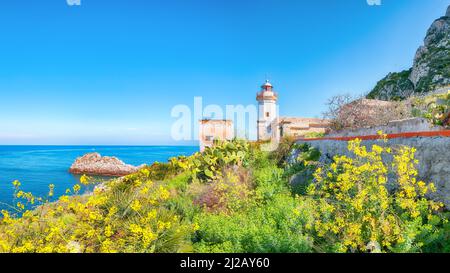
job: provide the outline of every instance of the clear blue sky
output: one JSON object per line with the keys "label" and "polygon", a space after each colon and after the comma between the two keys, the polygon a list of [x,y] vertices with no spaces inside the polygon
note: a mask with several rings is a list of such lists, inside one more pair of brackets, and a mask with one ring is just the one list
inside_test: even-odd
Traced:
{"label": "clear blue sky", "polygon": [[399,71],[410,67],[416,50],[422,43],[426,31],[433,21],[444,14],[450,0],[382,0],[382,6],[369,6],[365,0],[294,0],[290,1],[270,0],[166,0],[162,1],[136,0],[83,0],[80,7],[69,7],[64,0],[4,0],[0,8],[0,144],[175,144],[170,140],[171,110],[175,104],[193,105],[193,96],[203,96],[204,104],[255,104],[255,94],[267,73],[280,94],[280,115],[319,117],[325,108],[324,104],[330,96],[345,92],[359,94],[369,90],[390,71]]}

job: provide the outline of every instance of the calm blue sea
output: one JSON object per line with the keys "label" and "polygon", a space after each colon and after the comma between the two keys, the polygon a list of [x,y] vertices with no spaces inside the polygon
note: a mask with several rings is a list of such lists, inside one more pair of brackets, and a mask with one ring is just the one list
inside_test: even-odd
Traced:
{"label": "calm blue sea", "polygon": [[37,196],[45,196],[48,192],[48,184],[55,184],[55,198],[64,193],[67,188],[70,188],[78,182],[79,176],[68,173],[69,168],[76,158],[90,152],[97,152],[104,156],[115,156],[128,164],[136,165],[147,164],[151,164],[156,161],[161,162],[165,162],[171,157],[182,155],[190,155],[198,151],[198,147],[184,146],[0,146],[0,209],[7,209],[4,203],[11,204],[14,202],[13,197],[14,189],[12,183],[15,180],[19,180],[22,184],[21,188],[25,191],[30,192]]}

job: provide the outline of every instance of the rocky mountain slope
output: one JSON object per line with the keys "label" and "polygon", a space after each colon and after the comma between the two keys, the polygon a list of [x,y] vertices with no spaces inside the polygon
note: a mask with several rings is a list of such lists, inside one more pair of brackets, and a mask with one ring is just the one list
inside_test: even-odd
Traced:
{"label": "rocky mountain slope", "polygon": [[446,15],[434,21],[428,31],[424,40],[424,45],[419,48],[415,56],[412,68],[398,73],[389,73],[386,77],[379,81],[373,90],[368,94],[367,98],[373,99],[390,100],[401,100],[406,98],[415,93],[425,93],[450,84],[450,5],[447,10]]}

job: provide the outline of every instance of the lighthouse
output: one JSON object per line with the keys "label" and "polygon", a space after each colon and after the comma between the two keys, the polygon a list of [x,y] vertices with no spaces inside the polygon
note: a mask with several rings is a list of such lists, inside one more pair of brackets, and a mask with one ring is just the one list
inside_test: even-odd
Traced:
{"label": "lighthouse", "polygon": [[277,105],[278,95],[273,89],[273,85],[267,79],[266,82],[261,86],[261,90],[257,93],[258,109],[258,121],[257,128],[258,140],[261,141],[270,140],[275,133],[276,135],[276,131],[278,116],[278,109]]}

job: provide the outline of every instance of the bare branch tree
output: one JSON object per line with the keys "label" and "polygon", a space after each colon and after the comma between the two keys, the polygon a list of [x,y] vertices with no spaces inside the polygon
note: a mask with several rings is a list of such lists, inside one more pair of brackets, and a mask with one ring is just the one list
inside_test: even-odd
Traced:
{"label": "bare branch tree", "polygon": [[404,102],[391,102],[375,100],[369,100],[362,96],[355,98],[348,94],[344,94],[331,97],[327,102],[328,110],[323,114],[325,118],[330,120],[330,129],[333,131],[337,131],[345,129],[353,129],[371,126],[377,126],[387,124],[389,121],[403,119],[412,117],[411,111]]}

